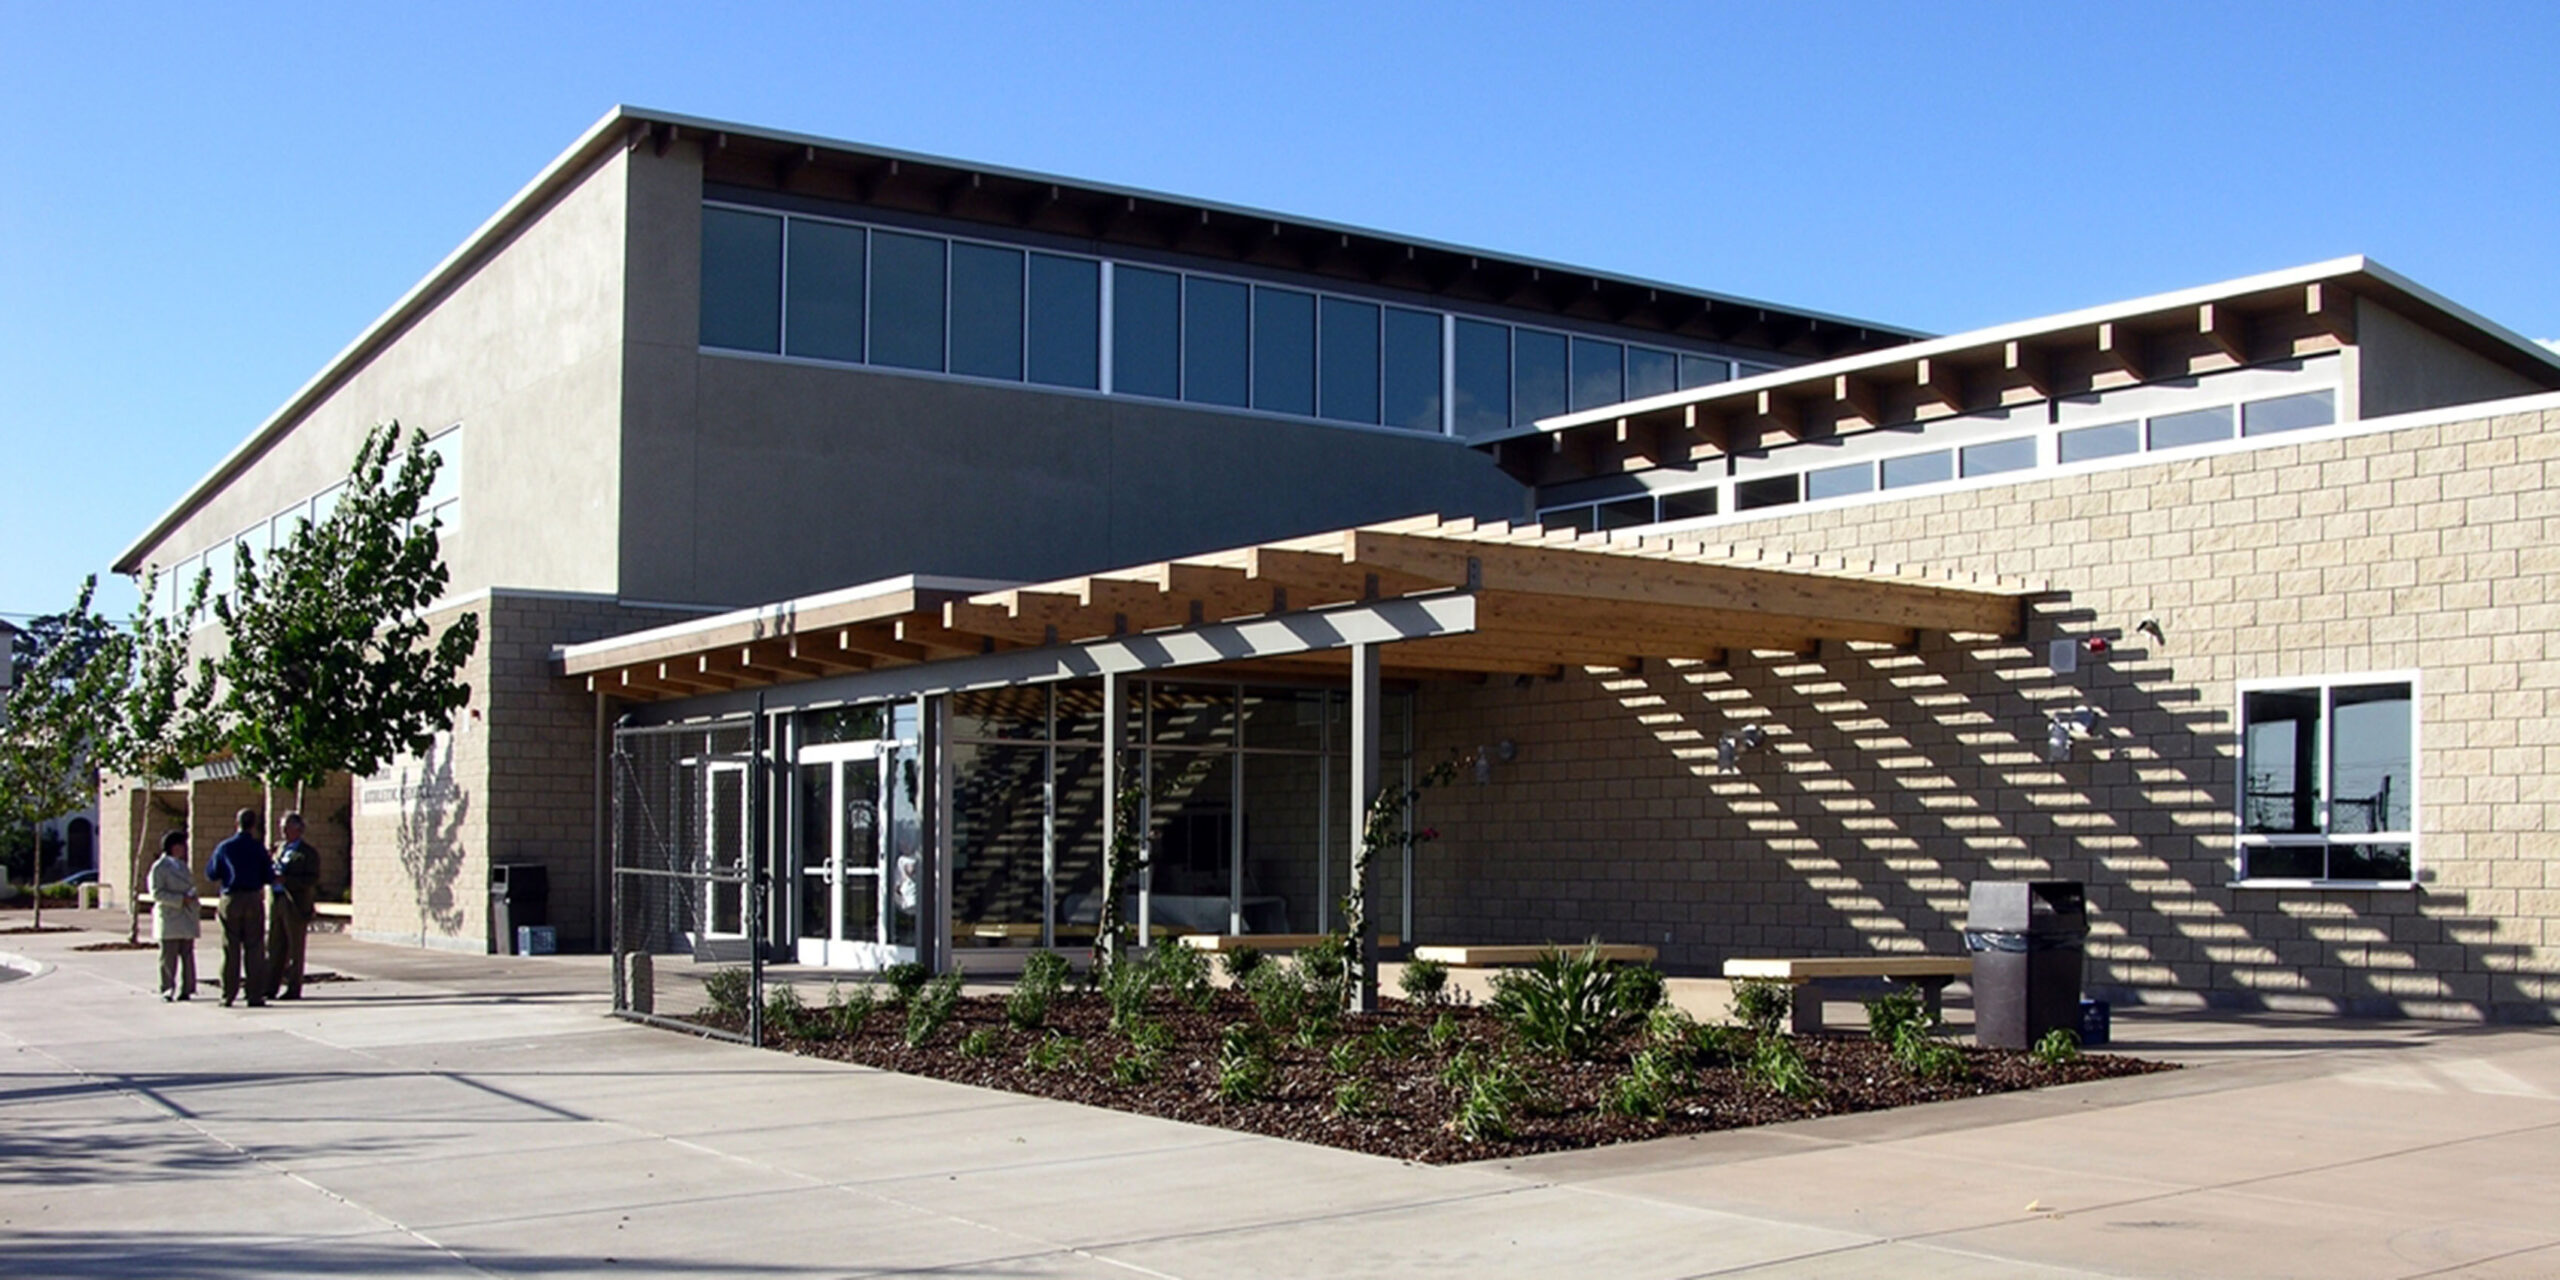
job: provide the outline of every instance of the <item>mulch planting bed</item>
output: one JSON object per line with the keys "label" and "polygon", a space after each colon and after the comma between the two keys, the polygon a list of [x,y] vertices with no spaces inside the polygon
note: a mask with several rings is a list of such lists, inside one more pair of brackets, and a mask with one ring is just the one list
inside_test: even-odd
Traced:
{"label": "mulch planting bed", "polygon": [[40,926],[30,924],[0,927],[0,935],[46,934],[83,931],[76,926],[60,925],[44,925]]}
{"label": "mulch planting bed", "polygon": [[[1584,1062],[1517,1048],[1506,1025],[1478,1007],[1425,1008],[1388,999],[1381,1014],[1344,1018],[1338,1035],[1304,1043],[1276,1033],[1267,1041],[1275,1074],[1264,1098],[1242,1103],[1221,1100],[1217,1091],[1219,1042],[1225,1028],[1256,1023],[1253,1005],[1239,992],[1221,989],[1204,1012],[1158,997],[1149,1016],[1173,1033],[1153,1078],[1137,1084],[1115,1079],[1114,1064],[1133,1050],[1129,1040],[1110,1029],[1110,1009],[1098,994],[1060,996],[1042,1030],[1011,1027],[1000,998],[963,998],[949,1023],[918,1048],[904,1044],[905,1010],[883,1004],[850,1036],[798,1037],[765,1031],[769,1047],[906,1073],[1429,1163],[1483,1160],[1867,1111],[2173,1069],[2169,1065],[2098,1053],[2049,1065],[2026,1053],[1958,1046],[1965,1068],[1944,1079],[1921,1079],[1897,1064],[1885,1046],[1861,1038],[1811,1037],[1795,1041],[1820,1091],[1804,1101],[1781,1096],[1746,1073],[1751,1036],[1736,1030],[1732,1055],[1707,1055],[1660,1119],[1614,1114],[1606,1103],[1643,1041],[1640,1031],[1621,1036]],[[1443,1081],[1443,1068],[1468,1048],[1487,1059],[1510,1055],[1530,1085],[1505,1137],[1464,1137],[1451,1124],[1461,1094]],[[1345,1073],[1330,1059],[1334,1043],[1398,1024],[1406,1028],[1411,1052],[1401,1056],[1366,1055]],[[1354,1116],[1336,1108],[1336,1090],[1353,1077],[1367,1082],[1367,1104]],[[1054,1036],[1064,1040],[1045,1070],[1028,1061],[1034,1048]],[[742,1032],[741,1020],[705,1012],[698,1020]],[[1454,1024],[1435,1046],[1429,1029],[1445,1015]],[[981,1030],[979,1056],[963,1052],[963,1042]]]}
{"label": "mulch planting bed", "polygon": [[71,949],[78,952],[108,952],[157,951],[157,944],[152,942],[142,942],[111,941],[78,945]]}

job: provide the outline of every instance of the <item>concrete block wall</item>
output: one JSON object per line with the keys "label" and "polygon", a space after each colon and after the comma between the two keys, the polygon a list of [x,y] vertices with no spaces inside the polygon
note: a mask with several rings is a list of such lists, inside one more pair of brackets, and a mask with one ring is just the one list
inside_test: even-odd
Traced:
{"label": "concrete block wall", "polygon": [[440,735],[426,752],[398,759],[372,776],[353,779],[350,932],[365,939],[473,952],[487,949],[486,793],[488,788],[491,626],[485,601],[437,611],[430,620],[438,637],[465,613],[481,614],[481,641],[461,673],[473,693],[451,731]]}
{"label": "concrete block wall", "polygon": [[[2560,412],[2537,409],[2048,479],[1790,514],[1717,528],[1716,541],[2047,580],[2024,639],[1983,644],[1927,636],[1914,650],[1828,645],[1815,657],[1734,654],[1724,667],[1670,662],[1531,683],[1428,688],[1420,706],[1426,761],[1507,737],[1520,752],[1486,787],[1460,782],[1423,800],[1443,839],[1421,852],[1418,935],[1467,941],[1622,940],[1657,944],[1671,968],[1700,972],[1735,954],[1957,952],[1970,880],[2055,877],[2086,880],[2093,910],[2090,983],[2130,998],[2414,1016],[2550,1020],[2560,1012],[2560,705]],[[2406,670],[2419,674],[2419,885],[2397,890],[2277,890],[2234,886],[2237,680]],[[2047,712],[2087,704],[2103,717],[2070,761],[2046,762]],[[1769,742],[1730,776],[1715,773],[1717,739],[1745,722],[1765,725]],[[2046,669],[2046,640],[2096,633],[2115,643],[2068,676]],[[2161,622],[2165,643],[2133,632],[2144,616]]]}
{"label": "concrete block wall", "polygon": [[[110,779],[101,784],[98,835],[100,902],[105,907],[131,909],[134,885],[157,857],[160,838],[167,830],[188,828],[187,792],[175,789],[149,791]],[[135,827],[141,827],[140,842],[135,841]]]}

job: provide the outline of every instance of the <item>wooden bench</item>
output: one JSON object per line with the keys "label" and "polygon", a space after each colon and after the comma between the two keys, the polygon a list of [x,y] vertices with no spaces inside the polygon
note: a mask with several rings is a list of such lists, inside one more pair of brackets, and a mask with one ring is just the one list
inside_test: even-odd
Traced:
{"label": "wooden bench", "polygon": [[1656,948],[1646,945],[1584,943],[1580,944],[1435,946],[1420,946],[1413,949],[1412,959],[1439,963],[1455,968],[1485,968],[1532,964],[1553,950],[1573,955],[1592,949],[1603,961],[1652,963],[1658,954]]}
{"label": "wooden bench", "polygon": [[[1194,933],[1180,936],[1181,944],[1191,949],[1214,953],[1226,953],[1248,948],[1265,952],[1297,951],[1306,949],[1319,943],[1328,935],[1299,933],[1241,934],[1214,934]],[[1400,937],[1383,933],[1377,940],[1382,951],[1400,946]]]}
{"label": "wooden bench", "polygon": [[[955,935],[970,937],[981,946],[1039,945],[1042,935],[1042,926],[1036,923],[966,923],[954,926]],[[1090,944],[1098,935],[1097,927],[1089,924],[1062,924],[1055,927],[1053,935],[1058,944]],[[1151,937],[1160,941],[1173,934],[1171,926],[1153,925]]]}
{"label": "wooden bench", "polygon": [[[1919,989],[1927,1018],[1934,1024],[1941,1020],[1943,990],[1954,979],[1969,977],[1973,964],[1969,958],[1919,955],[1880,955],[1863,957],[1729,958],[1722,967],[1725,978],[1776,981],[1800,988],[1843,979],[1880,979],[1907,983]],[[1799,990],[1794,1002],[1793,1027],[1798,1034],[1815,1034],[1822,1030],[1823,1004],[1818,995]]]}

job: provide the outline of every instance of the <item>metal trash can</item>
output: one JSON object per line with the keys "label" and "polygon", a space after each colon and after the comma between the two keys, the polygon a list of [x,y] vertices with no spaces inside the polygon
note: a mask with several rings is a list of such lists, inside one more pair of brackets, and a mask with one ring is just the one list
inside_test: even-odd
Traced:
{"label": "metal trash can", "polygon": [[522,954],[517,945],[519,927],[548,925],[548,868],[541,864],[492,864],[490,883],[490,917],[500,954]]}
{"label": "metal trash can", "polygon": [[1977,1043],[1991,1047],[2027,1050],[2056,1028],[2079,1032],[2087,918],[2084,885],[2074,880],[1972,883],[1964,941],[1974,961],[1971,979]]}

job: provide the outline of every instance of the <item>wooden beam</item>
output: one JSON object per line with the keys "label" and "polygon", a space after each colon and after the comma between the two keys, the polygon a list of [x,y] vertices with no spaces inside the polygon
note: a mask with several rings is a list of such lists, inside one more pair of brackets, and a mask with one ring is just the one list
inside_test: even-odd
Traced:
{"label": "wooden beam", "polygon": [[[951,633],[971,635],[1035,646],[1061,643],[1065,638],[1058,623],[1038,616],[1041,611],[1035,603],[1031,616],[1022,616],[1011,607],[972,600],[948,601],[943,607],[942,629]],[[900,639],[913,640],[901,623]]]}
{"label": "wooden beam", "polygon": [[1885,421],[1878,389],[1871,381],[1847,374],[1841,374],[1834,377],[1835,424],[1842,418],[1853,418],[1867,428],[1881,427]]}
{"label": "wooden beam", "polygon": [[1925,411],[1930,406],[1934,405],[1937,412],[1926,416],[1950,416],[1962,413],[1965,406],[1963,379],[1960,370],[1942,357],[1923,357],[1916,362],[1915,379]]}
{"label": "wooden beam", "polygon": [[700,674],[694,661],[672,660],[655,664],[655,671],[649,678],[654,684],[691,693],[726,690],[735,686],[731,683],[711,679]]}
{"label": "wooden beam", "polygon": [[1787,647],[1813,637],[1901,646],[1915,642],[1914,628],[1857,619],[1782,617],[1742,610],[1663,605],[1634,601],[1594,601],[1584,598],[1489,590],[1479,595],[1479,633],[1493,636],[1510,632],[1608,635],[1611,643],[1651,657],[1695,657],[1720,647]]}
{"label": "wooden beam", "polygon": [[1193,620],[1188,602],[1168,595],[1157,583],[1120,577],[1096,576],[1079,581],[1079,599],[1086,608],[1108,617],[1114,628],[1109,634],[1141,632],[1167,626],[1189,625]]}
{"label": "wooden beam", "polygon": [[1454,582],[1466,582],[1471,560],[1478,568],[1481,589],[1728,610],[1779,617],[1869,623],[1934,631],[2016,635],[2022,626],[2022,606],[2016,595],[1926,583],[1827,576],[1808,572],[1613,553],[1450,540],[1362,529],[1349,532],[1349,550],[1352,563]]}
{"label": "wooden beam", "polygon": [[2305,299],[2306,314],[2311,317],[2317,327],[2343,345],[2356,342],[2356,311],[2354,297],[2335,282],[2315,282],[2306,286]]}
{"label": "wooden beam", "polygon": [[879,628],[840,628],[835,637],[835,644],[840,651],[850,654],[909,663],[925,662],[936,656],[934,651],[922,645],[908,643],[894,638],[895,624]]}
{"label": "wooden beam", "polygon": [[992,633],[940,625],[923,616],[898,619],[893,625],[896,640],[927,650],[932,657],[960,656],[992,652],[1000,645]]}
{"label": "wooden beam", "polygon": [[2148,380],[2148,368],[2139,336],[2115,322],[2103,322],[2097,326],[2096,349],[2109,365],[2136,383]]}
{"label": "wooden beam", "polygon": [[1795,400],[1777,395],[1772,390],[1764,389],[1756,393],[1754,412],[1762,430],[1774,428],[1791,436],[1801,436],[1804,430],[1800,406]]}
{"label": "wooden beam", "polygon": [[851,652],[830,638],[811,636],[792,636],[785,642],[785,653],[793,660],[816,665],[826,673],[867,670],[878,666],[878,660],[872,656]]}
{"label": "wooden beam", "polygon": [[2235,364],[2244,365],[2248,363],[2248,345],[2245,318],[2230,306],[2210,302],[2199,305],[2197,316],[2198,331],[2221,353]]}
{"label": "wooden beam", "polygon": [[2053,398],[2047,363],[2043,352],[2020,341],[2012,340],[2003,345],[2003,370],[2005,379],[2000,403],[2009,404]]}
{"label": "wooden beam", "polygon": [[1181,607],[1183,624],[1204,624],[1283,611],[1288,606],[1285,590],[1269,583],[1253,581],[1241,566],[1177,561],[1152,566],[1140,572],[1172,603]]}
{"label": "wooden beam", "polygon": [[785,647],[769,645],[747,646],[738,650],[740,669],[749,673],[764,673],[787,678],[810,678],[832,674],[848,667],[826,665],[792,656]]}
{"label": "wooden beam", "polygon": [[1282,586],[1288,590],[1288,607],[1298,611],[1323,604],[1350,602],[1403,594],[1414,590],[1464,584],[1463,567],[1455,580],[1443,581],[1381,567],[1353,566],[1336,553],[1259,546],[1248,551],[1244,568],[1249,578]]}

